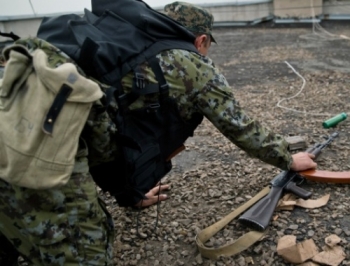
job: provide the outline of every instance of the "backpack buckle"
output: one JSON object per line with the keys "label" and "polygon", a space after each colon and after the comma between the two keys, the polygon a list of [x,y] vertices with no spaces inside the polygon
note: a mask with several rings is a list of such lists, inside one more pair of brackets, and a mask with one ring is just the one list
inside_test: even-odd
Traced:
{"label": "backpack buckle", "polygon": [[160,99],[162,100],[168,97],[169,95],[169,86],[166,82],[165,84],[160,85]]}
{"label": "backpack buckle", "polygon": [[160,104],[158,103],[153,103],[149,105],[148,104],[147,110],[146,108],[147,113],[152,113],[157,112],[160,107]]}
{"label": "backpack buckle", "polygon": [[135,73],[134,79],[136,87],[139,89],[144,89],[145,87],[145,79],[143,74],[139,73]]}

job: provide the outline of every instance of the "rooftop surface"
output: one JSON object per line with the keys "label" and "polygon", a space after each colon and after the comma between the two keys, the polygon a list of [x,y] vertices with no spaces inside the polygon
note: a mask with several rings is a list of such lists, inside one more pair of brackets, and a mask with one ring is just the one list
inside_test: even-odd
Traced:
{"label": "rooftop surface", "polygon": [[[149,265],[259,265],[282,266],[290,265],[277,254],[276,248],[281,236],[294,235],[299,242],[309,239],[313,240],[320,251],[324,245],[326,237],[334,234],[343,239],[339,245],[347,257],[341,265],[350,265],[350,205],[349,201],[350,185],[321,183],[306,181],[301,187],[312,192],[312,199],[317,199],[329,194],[331,199],[325,206],[315,209],[296,208],[291,211],[277,211],[267,234],[262,240],[238,255],[213,261],[200,256],[195,243],[195,234],[217,221],[238,207],[265,187],[280,170],[252,158],[225,139],[206,119],[196,131],[194,136],[186,142],[186,149],[173,160],[173,169],[162,182],[171,184],[171,189],[168,193],[169,199],[158,206],[153,206],[140,212],[118,207],[109,195],[102,195],[115,222],[116,237],[115,242],[115,266],[132,265],[144,266]],[[271,24],[263,24],[258,27],[230,28],[215,28],[213,34],[219,44],[211,47],[209,55],[227,79],[236,98],[244,108],[248,114],[260,121],[263,125],[284,136],[299,136],[305,139],[307,146],[323,141],[323,136],[338,130],[340,137],[326,149],[318,159],[318,169],[333,171],[350,171],[350,124],[348,119],[342,122],[335,128],[325,129],[321,126],[323,121],[342,112],[350,113],[349,107],[350,61],[350,24],[330,22],[319,24],[278,26]],[[209,247],[217,247],[239,237],[248,230],[234,220],[207,243]],[[142,233],[140,238],[137,232]]]}
{"label": "rooftop surface", "polygon": [[[287,235],[295,235],[297,242],[312,239],[320,252],[325,242],[325,238],[333,234],[343,239],[340,245],[347,257],[343,265],[350,262],[350,206],[348,198],[350,191],[349,185],[320,183],[308,181],[301,185],[305,189],[311,191],[313,201],[330,193],[330,200],[324,207],[315,209],[296,208],[292,211],[277,211],[264,239],[239,255],[214,261],[200,257],[195,241],[195,236],[199,231],[216,222],[254,196],[278,174],[280,170],[252,158],[225,139],[206,119],[186,144],[187,149],[174,158],[174,168],[162,183],[171,183],[171,189],[168,193],[169,199],[160,205],[156,231],[157,207],[153,206],[139,214],[132,210],[125,210],[113,204],[111,198],[105,197],[115,220],[117,236],[116,249],[116,265],[254,265],[286,266],[291,265],[276,253],[277,244],[281,237]],[[318,159],[318,169],[333,171],[349,171],[350,126],[349,119],[342,122],[335,128],[325,129],[321,126],[323,121],[341,112],[350,112],[349,107],[350,39],[350,26],[343,23],[324,23],[320,25],[304,25],[284,27],[277,27],[270,24],[252,28],[233,28],[215,29],[214,35],[219,44],[212,46],[209,55],[226,76],[236,98],[249,114],[274,131],[285,136],[301,136],[308,146],[324,141],[323,137],[335,131],[340,133],[339,138],[325,150]],[[233,221],[207,242],[208,247],[218,247],[238,238],[249,230]],[[137,236],[137,230],[143,233],[141,238]]]}

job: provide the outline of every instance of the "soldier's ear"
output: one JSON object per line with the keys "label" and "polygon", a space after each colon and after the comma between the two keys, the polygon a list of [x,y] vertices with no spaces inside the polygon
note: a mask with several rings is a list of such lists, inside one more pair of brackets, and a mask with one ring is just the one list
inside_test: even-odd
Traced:
{"label": "soldier's ear", "polygon": [[206,41],[208,37],[206,34],[200,34],[202,35],[198,35],[195,40],[195,46],[198,51],[201,52],[202,47],[205,46],[206,42]]}

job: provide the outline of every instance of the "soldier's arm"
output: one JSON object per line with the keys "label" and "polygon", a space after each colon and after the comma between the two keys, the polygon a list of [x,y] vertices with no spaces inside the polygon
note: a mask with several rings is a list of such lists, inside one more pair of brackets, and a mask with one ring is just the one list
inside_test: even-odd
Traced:
{"label": "soldier's arm", "polygon": [[160,57],[160,63],[170,88],[171,95],[177,99],[178,106],[181,116],[185,119],[189,119],[194,112],[200,112],[226,137],[233,143],[250,155],[270,164],[283,169],[287,169],[293,160],[288,150],[288,144],[283,137],[262,126],[259,122],[247,115],[233,95],[233,91],[225,78],[214,65],[210,58],[196,54],[180,50],[164,51]]}

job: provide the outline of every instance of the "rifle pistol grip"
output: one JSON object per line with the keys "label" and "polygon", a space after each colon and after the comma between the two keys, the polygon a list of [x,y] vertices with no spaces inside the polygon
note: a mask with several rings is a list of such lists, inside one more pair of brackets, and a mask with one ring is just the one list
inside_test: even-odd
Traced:
{"label": "rifle pistol grip", "polygon": [[302,188],[297,186],[294,182],[290,182],[286,185],[285,190],[290,192],[298,196],[303,199],[307,199],[311,197],[312,194],[313,193]]}

